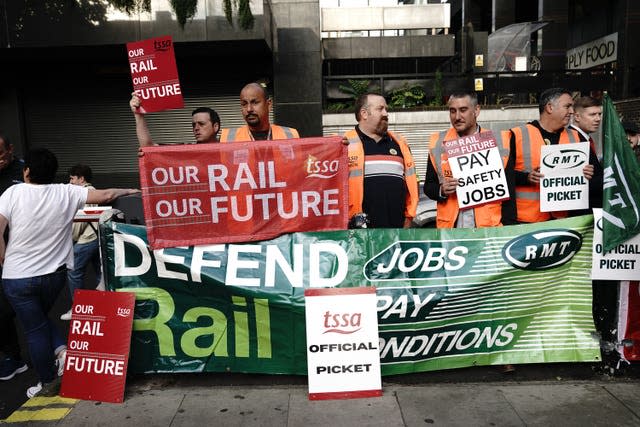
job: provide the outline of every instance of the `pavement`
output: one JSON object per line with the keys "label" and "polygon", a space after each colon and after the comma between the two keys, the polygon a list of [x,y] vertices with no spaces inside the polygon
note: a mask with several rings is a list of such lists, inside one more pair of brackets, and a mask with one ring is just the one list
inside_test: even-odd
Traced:
{"label": "pavement", "polygon": [[[112,426],[116,425],[159,426],[328,426],[429,426],[640,426],[640,380],[637,375],[611,376],[597,372],[584,365],[558,365],[519,366],[515,374],[506,376],[499,374],[495,368],[475,368],[446,372],[414,374],[383,378],[383,397],[343,400],[309,401],[305,377],[229,374],[208,374],[140,375],[129,378],[123,403],[115,404],[62,398],[57,395],[60,384],[54,384],[38,396],[27,401],[0,424],[31,426]],[[460,372],[469,376],[469,381],[460,380]],[[542,380],[531,380],[532,375],[546,378]],[[446,379],[459,378],[454,383]],[[532,374],[531,369],[540,371]]]}

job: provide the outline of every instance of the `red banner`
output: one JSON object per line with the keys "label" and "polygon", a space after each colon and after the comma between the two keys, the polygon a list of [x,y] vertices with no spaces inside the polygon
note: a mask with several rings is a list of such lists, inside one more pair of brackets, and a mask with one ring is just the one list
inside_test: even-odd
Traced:
{"label": "red banner", "polygon": [[141,100],[140,110],[144,113],[148,113],[171,109],[182,108],[184,104],[177,69],[172,40],[170,36],[155,38],[126,44],[134,90]]}
{"label": "red banner", "polygon": [[264,240],[286,233],[302,231],[322,231],[346,229],[348,210],[348,177],[347,146],[342,143],[341,136],[241,143],[168,146],[144,148],[139,162],[145,218],[150,246],[154,249],[168,247]]}
{"label": "red banner", "polygon": [[622,358],[631,361],[640,361],[640,282],[636,281],[623,281],[620,286],[619,319],[618,332],[619,330],[620,351]]}
{"label": "red banner", "polygon": [[105,292],[89,290],[76,290],[74,296],[63,379],[60,394],[65,397],[116,403],[123,400],[132,328],[135,294],[130,292]]}

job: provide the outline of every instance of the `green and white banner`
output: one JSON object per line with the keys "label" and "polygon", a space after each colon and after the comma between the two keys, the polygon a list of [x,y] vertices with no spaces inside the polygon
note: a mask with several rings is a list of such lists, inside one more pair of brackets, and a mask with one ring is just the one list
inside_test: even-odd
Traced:
{"label": "green and white banner", "polygon": [[590,277],[593,224],[592,215],[536,224],[484,229],[372,229],[290,234],[268,241],[239,244],[222,244],[149,250],[144,227],[110,222],[100,225],[107,286],[112,290],[136,292],[136,302],[129,370],[133,372],[182,372],[215,371],[306,374],[304,288],[376,286],[382,371],[383,375],[491,364],[581,361],[599,361],[600,353],[591,312],[591,282]]}

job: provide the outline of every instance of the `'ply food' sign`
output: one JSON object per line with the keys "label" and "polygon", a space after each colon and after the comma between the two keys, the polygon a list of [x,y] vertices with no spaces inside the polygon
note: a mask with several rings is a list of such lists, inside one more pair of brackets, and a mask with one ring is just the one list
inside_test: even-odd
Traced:
{"label": "'ply food' sign", "polygon": [[134,90],[141,101],[140,109],[142,113],[150,113],[169,109],[182,108],[184,104],[175,59],[172,40],[170,36],[165,36],[131,43],[127,43],[127,49],[130,69]]}

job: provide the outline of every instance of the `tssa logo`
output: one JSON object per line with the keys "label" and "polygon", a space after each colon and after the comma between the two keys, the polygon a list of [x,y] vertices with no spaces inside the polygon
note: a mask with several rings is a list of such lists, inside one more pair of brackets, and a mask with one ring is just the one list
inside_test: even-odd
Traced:
{"label": "tssa logo", "polygon": [[574,149],[561,149],[560,151],[547,154],[543,157],[542,162],[544,165],[552,169],[558,168],[559,169],[572,169],[584,165],[587,161],[587,156],[585,152]]}
{"label": "tssa logo", "polygon": [[361,329],[361,321],[362,313],[358,312],[352,313],[331,313],[330,311],[326,311],[324,315],[324,325],[325,330],[323,334],[329,333],[350,334],[357,332]]}
{"label": "tssa logo", "polygon": [[367,262],[364,267],[364,275],[369,280],[388,280],[425,279],[450,275],[452,271],[462,270],[466,263],[466,256],[470,250],[466,247],[460,246],[444,247],[441,241],[400,241],[391,245]]}
{"label": "tssa logo", "polygon": [[117,316],[124,317],[128,317],[131,313],[131,309],[118,307],[117,310]]}
{"label": "tssa logo", "polygon": [[582,243],[582,235],[572,230],[562,229],[553,229],[543,231],[528,233],[515,238],[510,241],[503,247],[502,254],[503,258],[510,264],[519,269],[536,271],[543,270],[560,266],[566,263],[580,250]]}
{"label": "tssa logo", "polygon": [[153,46],[155,51],[166,51],[170,48],[172,43],[171,39],[166,39],[164,40],[154,40],[153,42]]}
{"label": "tssa logo", "polygon": [[305,162],[305,169],[307,174],[307,178],[312,177],[326,179],[334,177],[337,173],[339,168],[340,160],[319,160],[315,157],[310,154]]}

